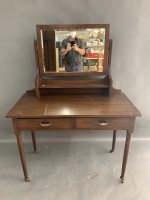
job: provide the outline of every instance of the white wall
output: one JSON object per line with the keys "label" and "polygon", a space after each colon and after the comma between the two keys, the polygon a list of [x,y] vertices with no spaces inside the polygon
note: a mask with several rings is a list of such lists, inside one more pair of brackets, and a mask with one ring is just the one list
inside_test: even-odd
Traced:
{"label": "white wall", "polygon": [[35,28],[36,24],[84,23],[110,23],[110,36],[113,40],[112,71],[113,83],[114,87],[122,90],[126,94],[142,113],[142,118],[138,118],[136,122],[136,130],[141,130],[143,136],[148,136],[148,129],[150,126],[150,77],[150,9],[150,0],[125,0],[127,1],[121,0],[82,0],[71,1],[57,0],[37,0],[33,1],[29,0],[23,1],[25,0],[0,0],[0,75],[0,136],[1,140],[9,139],[13,138],[12,131],[12,124],[10,119],[5,119],[5,115],[14,104],[26,90],[34,88],[35,70],[35,65],[33,41],[36,37],[36,32]]}

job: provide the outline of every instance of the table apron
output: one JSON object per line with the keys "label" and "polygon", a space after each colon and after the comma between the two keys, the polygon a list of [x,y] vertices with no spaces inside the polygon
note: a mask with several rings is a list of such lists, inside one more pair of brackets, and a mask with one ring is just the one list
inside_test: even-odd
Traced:
{"label": "table apron", "polygon": [[131,130],[133,131],[135,121],[135,117],[88,117],[77,117],[73,118],[69,117],[71,118],[40,118],[42,119],[38,118],[28,119],[29,118],[21,119],[17,119],[17,126],[19,130],[25,130],[23,131],[34,130],[32,131],[41,130],[59,130],[76,129],[105,130]]}

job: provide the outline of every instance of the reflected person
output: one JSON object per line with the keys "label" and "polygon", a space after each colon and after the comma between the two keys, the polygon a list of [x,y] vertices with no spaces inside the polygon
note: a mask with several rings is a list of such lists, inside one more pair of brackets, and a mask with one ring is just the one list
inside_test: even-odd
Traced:
{"label": "reflected person", "polygon": [[76,31],[74,30],[70,30],[69,37],[63,40],[62,42],[61,49],[60,51],[62,56],[65,57],[66,63],[65,71],[69,72],[73,72],[75,71],[79,72],[83,72],[83,66],[82,64],[83,60],[83,56],[85,53],[85,46],[82,40],[76,36]]}

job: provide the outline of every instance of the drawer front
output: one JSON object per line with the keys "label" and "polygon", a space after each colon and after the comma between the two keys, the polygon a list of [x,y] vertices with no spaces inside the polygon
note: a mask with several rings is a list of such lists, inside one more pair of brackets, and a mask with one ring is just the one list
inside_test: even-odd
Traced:
{"label": "drawer front", "polygon": [[71,118],[62,118],[64,119],[60,118],[54,119],[55,118],[50,118],[48,119],[19,119],[17,120],[18,124],[18,128],[21,130],[43,130],[60,129],[70,129],[74,128],[74,124],[75,124],[74,120]]}
{"label": "drawer front", "polygon": [[77,118],[76,121],[76,128],[78,129],[82,129],[105,130],[128,130],[133,128],[134,126],[134,118]]}

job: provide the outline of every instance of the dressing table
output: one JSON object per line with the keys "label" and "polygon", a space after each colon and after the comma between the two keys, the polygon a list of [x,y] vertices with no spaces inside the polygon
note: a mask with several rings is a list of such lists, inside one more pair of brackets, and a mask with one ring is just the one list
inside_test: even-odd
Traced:
{"label": "dressing table", "polygon": [[[35,152],[37,150],[36,139],[36,131],[63,130],[96,130],[100,132],[100,130],[112,130],[113,132],[112,148],[110,152],[113,152],[115,148],[116,136],[117,130],[127,130],[123,157],[121,174],[120,179],[123,184],[127,161],[131,137],[134,127],[136,117],[141,116],[139,111],[121,90],[117,90],[112,87],[111,69],[111,62],[112,42],[109,38],[109,24],[75,24],[71,25],[67,24],[57,25],[55,24],[51,25],[37,25],[37,40],[34,41],[36,64],[36,71],[35,88],[26,92],[6,115],[7,118],[12,118],[14,130],[16,137],[22,165],[25,179],[25,181],[30,181],[28,174],[26,160],[23,145],[22,136],[22,132],[31,131],[34,150]],[[84,72],[65,72],[64,62],[65,62],[59,53],[62,39],[66,37],[70,29],[76,29],[78,37],[82,38],[88,50],[83,58],[83,62]],[[87,66],[86,58],[91,59],[91,66]],[[91,38],[95,38],[94,42]]]}

